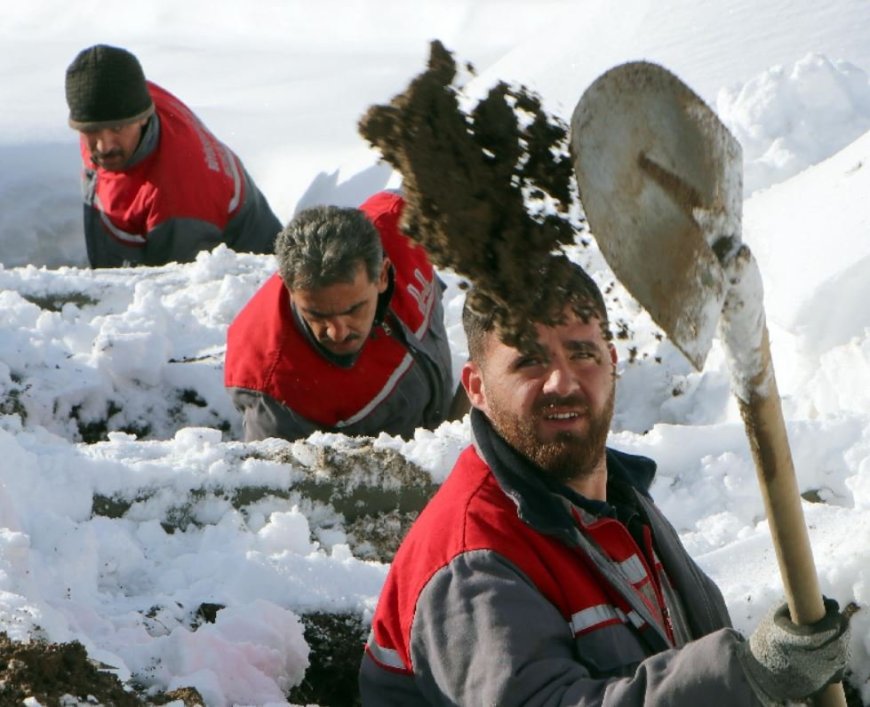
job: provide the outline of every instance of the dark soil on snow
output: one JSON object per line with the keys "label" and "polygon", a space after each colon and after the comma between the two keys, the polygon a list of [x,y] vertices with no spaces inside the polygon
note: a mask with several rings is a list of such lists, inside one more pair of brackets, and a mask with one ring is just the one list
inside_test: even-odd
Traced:
{"label": "dark soil on snow", "polygon": [[198,692],[190,687],[146,699],[126,689],[115,675],[89,659],[83,646],[77,642],[60,644],[35,641],[28,643],[13,642],[4,631],[0,636],[0,707],[20,707],[28,697],[37,699],[43,707],[58,707],[70,704],[70,696],[81,703],[128,707],[146,705],[161,705],[180,699],[186,707],[205,704]]}
{"label": "dark soil on snow", "polygon": [[[183,688],[152,696],[137,693],[124,686],[114,674],[88,658],[84,647],[78,642],[60,644],[35,641],[28,643],[13,642],[5,633],[0,633],[0,707],[21,707],[27,697],[36,698],[43,707],[69,707],[76,704],[134,707],[163,705],[180,699],[185,707],[205,706],[205,702],[194,688]],[[368,629],[359,616],[318,612],[302,616],[306,640],[311,648],[310,665],[302,683],[291,690],[287,698],[290,703],[326,707],[352,707],[359,704],[357,676]],[[212,621],[220,606],[201,607],[212,612],[205,620]]]}

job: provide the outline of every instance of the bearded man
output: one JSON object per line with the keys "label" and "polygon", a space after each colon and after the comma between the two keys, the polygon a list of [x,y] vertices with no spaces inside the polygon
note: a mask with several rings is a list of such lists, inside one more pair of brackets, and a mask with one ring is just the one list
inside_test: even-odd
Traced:
{"label": "bearded man", "polygon": [[463,314],[470,358],[461,379],[470,400],[473,441],[403,541],[382,589],[359,674],[363,705],[562,705],[771,705],[810,695],[843,674],[849,625],[830,600],[826,618],[810,627],[794,627],[784,607],[764,619],[748,642],[733,629],[720,591],[687,554],[675,531],[654,504],[648,491],[657,467],[652,460],[605,447],[613,410],[617,356],[611,340],[603,297],[592,279],[575,265],[561,312],[543,312],[534,327],[534,343],[519,348],[504,342],[527,340],[498,330],[498,309],[470,306],[478,293],[470,291]]}

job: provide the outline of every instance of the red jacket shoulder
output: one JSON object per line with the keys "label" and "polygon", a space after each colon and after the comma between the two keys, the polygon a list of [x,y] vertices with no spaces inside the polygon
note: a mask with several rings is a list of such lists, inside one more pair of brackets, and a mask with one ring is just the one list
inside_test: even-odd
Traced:
{"label": "red jacket shoulder", "polygon": [[515,546],[520,537],[525,535],[515,507],[499,486],[486,463],[482,460],[472,445],[462,452],[449,476],[421,513],[404,540],[393,563],[403,573],[403,581],[421,590],[432,574],[463,552],[481,549],[499,550],[506,546]]}
{"label": "red jacket shoulder", "polygon": [[154,202],[149,229],[170,218],[195,218],[207,221],[222,229],[237,211],[245,199],[243,169],[236,155],[216,138],[188,106],[171,93],[150,82],[148,86],[160,121],[160,142],[147,169],[147,178],[154,190]]}
{"label": "red jacket shoulder", "polygon": [[240,387],[262,390],[268,389],[272,372],[280,356],[285,336],[284,328],[292,316],[283,281],[276,272],[261,287],[241,310],[230,325],[227,332],[227,348],[225,366],[225,385],[229,387]]}

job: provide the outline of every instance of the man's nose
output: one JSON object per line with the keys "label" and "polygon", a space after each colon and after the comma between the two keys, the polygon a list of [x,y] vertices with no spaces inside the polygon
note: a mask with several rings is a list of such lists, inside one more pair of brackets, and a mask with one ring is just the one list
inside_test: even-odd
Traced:
{"label": "man's nose", "polygon": [[330,319],[327,323],[327,335],[329,339],[337,343],[344,341],[350,333],[350,331],[346,321],[340,317]]}
{"label": "man's nose", "polygon": [[546,394],[564,396],[575,393],[579,387],[579,383],[573,370],[568,363],[557,359],[552,362],[544,383],[543,392]]}
{"label": "man's nose", "polygon": [[91,149],[93,152],[104,153],[109,152],[115,145],[115,136],[113,132],[109,130],[101,130],[90,134]]}

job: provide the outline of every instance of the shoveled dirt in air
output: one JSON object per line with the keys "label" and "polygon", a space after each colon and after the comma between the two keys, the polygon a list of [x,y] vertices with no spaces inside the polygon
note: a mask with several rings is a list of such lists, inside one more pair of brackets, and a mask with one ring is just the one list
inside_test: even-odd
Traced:
{"label": "shoveled dirt in air", "polygon": [[492,313],[508,344],[532,342],[529,321],[556,322],[566,302],[567,259],[554,251],[574,241],[574,229],[568,216],[575,192],[571,160],[568,154],[566,125],[544,114],[539,98],[526,89],[499,83],[468,114],[460,108],[458,91],[453,85],[457,72],[453,58],[440,42],[434,41],[427,69],[413,80],[405,91],[387,105],[372,106],[360,121],[360,132],[402,175],[407,204],[403,216],[403,229],[424,247],[437,266],[450,269],[473,282],[479,294],[470,303],[480,311]]}

